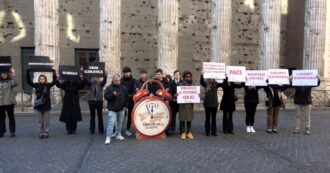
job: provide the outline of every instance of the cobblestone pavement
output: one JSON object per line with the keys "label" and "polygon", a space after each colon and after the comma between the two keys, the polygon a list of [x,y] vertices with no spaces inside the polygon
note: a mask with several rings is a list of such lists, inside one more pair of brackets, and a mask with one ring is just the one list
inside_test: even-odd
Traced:
{"label": "cobblestone pavement", "polygon": [[[257,172],[265,172],[270,173],[274,172],[297,173],[305,172],[326,173],[330,171],[330,109],[318,109],[312,111],[312,135],[308,136],[301,134],[295,135],[291,132],[294,120],[294,111],[283,111],[279,118],[279,134],[269,134],[265,133],[266,113],[262,110],[257,112],[255,127],[257,134],[246,134],[244,122],[245,116],[243,111],[234,112],[235,135],[225,135],[220,132],[222,125],[222,113],[218,113],[218,127],[219,133],[218,137],[205,137],[204,132],[204,113],[197,110],[193,124],[194,140],[181,141],[178,135],[169,137],[164,140],[155,140],[137,141],[132,137],[122,141],[112,140],[111,145],[104,145],[104,136],[97,134],[89,135],[89,119],[88,115],[83,116],[84,121],[78,123],[78,133],[74,135],[66,135],[64,124],[58,122],[58,115],[52,115],[51,126],[51,137],[47,139],[38,139],[37,117],[35,115],[21,114],[16,116],[17,126],[17,138],[9,138],[7,133],[4,138],[0,138],[0,173],[5,172],[45,172],[49,173],[54,172],[137,172],[240,172],[244,173]],[[105,123],[108,117],[105,115]]]}

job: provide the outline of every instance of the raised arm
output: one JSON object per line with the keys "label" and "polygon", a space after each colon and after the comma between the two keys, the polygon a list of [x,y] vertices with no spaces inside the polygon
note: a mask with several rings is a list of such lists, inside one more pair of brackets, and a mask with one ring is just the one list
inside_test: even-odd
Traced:
{"label": "raised arm", "polygon": [[202,85],[205,89],[206,87],[206,83],[203,77],[203,74],[201,74],[200,77],[200,85]]}
{"label": "raised arm", "polygon": [[31,70],[29,68],[26,72],[26,78],[28,85],[29,85],[34,88],[36,88],[36,84],[32,82],[30,74]]}
{"label": "raised arm", "polygon": [[102,88],[106,85],[107,81],[107,74],[105,74],[101,83],[101,86]]}

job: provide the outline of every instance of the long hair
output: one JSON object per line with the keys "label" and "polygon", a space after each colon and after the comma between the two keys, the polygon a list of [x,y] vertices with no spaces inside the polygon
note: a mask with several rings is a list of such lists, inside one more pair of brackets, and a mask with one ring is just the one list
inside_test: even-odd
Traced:
{"label": "long hair", "polygon": [[44,77],[45,81],[46,84],[48,81],[47,77],[43,74],[41,74],[40,76],[39,74],[38,80],[38,84],[41,77]]}

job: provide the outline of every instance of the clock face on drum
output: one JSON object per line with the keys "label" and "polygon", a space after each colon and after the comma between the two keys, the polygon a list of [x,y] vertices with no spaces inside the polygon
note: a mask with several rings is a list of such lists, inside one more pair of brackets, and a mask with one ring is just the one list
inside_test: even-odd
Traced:
{"label": "clock face on drum", "polygon": [[133,119],[134,125],[138,132],[146,136],[153,136],[158,135],[165,131],[170,122],[170,111],[168,106],[164,101],[159,98],[148,98],[138,103],[133,111]]}

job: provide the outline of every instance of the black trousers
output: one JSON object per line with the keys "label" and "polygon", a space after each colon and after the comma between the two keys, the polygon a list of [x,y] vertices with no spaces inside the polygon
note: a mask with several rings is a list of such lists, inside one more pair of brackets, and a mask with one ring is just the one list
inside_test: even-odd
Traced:
{"label": "black trousers", "polygon": [[69,121],[71,122],[66,122],[66,128],[68,133],[75,133],[77,128],[77,121]]}
{"label": "black trousers", "polygon": [[[216,124],[216,116],[218,108],[216,107],[212,107],[204,106],[206,118],[205,119],[205,131],[208,135],[210,132],[210,128],[212,134],[216,134],[217,129]],[[210,120],[211,118],[211,122],[210,124]]]}
{"label": "black trousers", "polygon": [[171,122],[170,127],[171,130],[175,130],[176,128],[176,117],[178,112],[179,106],[177,103],[171,103],[172,118]]}
{"label": "black trousers", "polygon": [[184,132],[189,133],[191,130],[191,121],[180,121],[180,134],[182,134]]}
{"label": "black trousers", "polygon": [[126,116],[127,115],[127,122],[127,126],[126,130],[130,130],[131,126],[131,122],[132,124],[131,120],[131,116],[133,108],[133,107],[128,106],[130,107],[126,110],[128,110],[127,113],[127,114],[126,113],[125,111]]}
{"label": "black trousers", "polygon": [[16,105],[12,104],[14,105],[8,105],[0,106],[0,134],[4,134],[6,131],[6,115],[8,115],[9,121],[9,128],[11,133],[14,133],[16,130],[16,126],[14,114],[14,106]]}
{"label": "black trousers", "polygon": [[99,132],[104,132],[103,117],[103,113],[102,111],[103,107],[103,103],[95,103],[93,104],[89,104],[90,112],[90,117],[91,115],[90,122],[90,131],[93,132],[95,131],[95,112],[97,112],[98,124],[98,128]]}
{"label": "black trousers", "polygon": [[244,106],[245,106],[246,114],[246,126],[253,126],[254,124],[255,116],[257,105],[256,103],[245,103]]}
{"label": "black trousers", "polygon": [[229,133],[233,132],[233,123],[232,119],[233,111],[223,110],[223,130],[224,134],[225,132]]}

